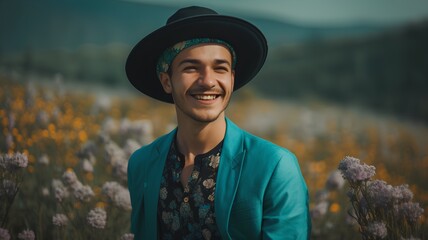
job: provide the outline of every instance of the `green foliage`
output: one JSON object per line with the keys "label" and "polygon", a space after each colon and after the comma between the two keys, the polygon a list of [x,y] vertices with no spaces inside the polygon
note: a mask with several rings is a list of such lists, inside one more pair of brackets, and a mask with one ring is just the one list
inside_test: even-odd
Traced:
{"label": "green foliage", "polygon": [[42,75],[50,76],[59,73],[69,80],[73,81],[105,84],[111,86],[125,85],[127,82],[124,67],[127,55],[130,50],[128,46],[118,44],[116,45],[109,45],[101,47],[94,45],[85,45],[75,50],[63,50],[41,51],[28,51],[23,54],[16,55],[0,58],[0,63],[6,68],[27,73],[36,73]]}

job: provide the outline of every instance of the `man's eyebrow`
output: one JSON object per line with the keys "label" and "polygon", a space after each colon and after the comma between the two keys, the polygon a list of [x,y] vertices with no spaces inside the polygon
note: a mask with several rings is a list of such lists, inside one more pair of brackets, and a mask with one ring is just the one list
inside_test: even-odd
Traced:
{"label": "man's eyebrow", "polygon": [[215,62],[217,65],[223,64],[227,64],[227,65],[231,66],[231,65],[230,61],[229,61],[225,59],[216,59]]}
{"label": "man's eyebrow", "polygon": [[185,59],[178,63],[178,66],[180,66],[187,63],[193,64],[197,64],[201,62],[200,60],[194,59]]}
{"label": "man's eyebrow", "polygon": [[[196,59],[185,59],[178,63],[178,66],[180,66],[187,63],[194,64],[200,64],[201,62],[200,60]],[[219,65],[222,64],[226,64],[230,66],[231,66],[231,65],[230,61],[229,61],[225,59],[216,59],[214,60],[215,64]]]}

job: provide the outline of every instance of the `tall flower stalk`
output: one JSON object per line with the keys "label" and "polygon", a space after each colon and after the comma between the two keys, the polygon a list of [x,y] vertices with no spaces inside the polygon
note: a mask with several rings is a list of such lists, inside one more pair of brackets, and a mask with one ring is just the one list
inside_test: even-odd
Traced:
{"label": "tall flower stalk", "polygon": [[27,156],[21,153],[0,154],[0,200],[1,204],[0,209],[0,227],[5,227],[7,222],[10,209],[12,205],[19,190],[23,177],[22,175],[23,173],[22,169],[26,168],[28,164]]}
{"label": "tall flower stalk", "polygon": [[371,180],[375,173],[375,167],[361,162],[357,158],[346,156],[340,163],[338,168],[344,179],[348,182],[349,186],[348,196],[353,209],[349,211],[350,216],[354,218],[358,222],[360,231],[363,239],[367,240],[378,239],[405,239],[418,237],[420,230],[420,217],[424,211],[417,203],[412,202],[413,194],[407,185],[392,186],[381,180]]}

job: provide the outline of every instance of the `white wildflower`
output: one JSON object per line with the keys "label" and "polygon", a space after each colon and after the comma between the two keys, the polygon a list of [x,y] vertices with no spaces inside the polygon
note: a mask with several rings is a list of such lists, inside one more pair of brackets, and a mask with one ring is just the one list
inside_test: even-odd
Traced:
{"label": "white wildflower", "polygon": [[91,174],[94,170],[94,168],[92,164],[88,159],[84,159],[82,163],[82,169],[86,172],[91,172]]}
{"label": "white wildflower", "polygon": [[345,181],[340,172],[341,171],[335,170],[329,176],[326,182],[326,188],[329,190],[338,190],[342,188],[344,186],[345,182]]}
{"label": "white wildflower", "polygon": [[130,233],[125,233],[127,234],[122,235],[120,239],[121,240],[133,240],[134,238],[134,234]]}
{"label": "white wildflower", "polygon": [[26,155],[18,152],[19,153],[11,154],[4,154],[0,155],[0,167],[1,167],[9,171],[15,171],[18,169],[22,168],[26,168],[28,165],[28,159]]}
{"label": "white wildflower", "polygon": [[50,194],[49,188],[45,187],[44,186],[41,190],[42,195],[45,196],[49,196]]}
{"label": "white wildflower", "polygon": [[107,219],[107,214],[105,210],[101,208],[96,208],[92,210],[88,213],[87,220],[88,224],[94,228],[100,229],[104,229]]}
{"label": "white wildflower", "polygon": [[116,206],[125,210],[131,210],[131,206],[129,190],[118,183],[116,182],[107,182],[103,185],[102,190],[103,192]]}
{"label": "white wildflower", "polygon": [[0,240],[10,240],[11,237],[8,230],[0,227]]}
{"label": "white wildflower", "polygon": [[88,185],[82,186],[84,185],[80,185],[80,187],[76,188],[73,193],[75,198],[76,198],[81,201],[88,202],[89,202],[94,195],[94,193],[91,187]]}
{"label": "white wildflower", "polygon": [[35,239],[35,235],[33,231],[28,229],[26,230],[25,230],[18,234],[18,239],[23,240],[33,240]]}
{"label": "white wildflower", "polygon": [[58,227],[62,227],[67,226],[67,225],[69,221],[66,215],[64,214],[55,214],[52,219],[53,224]]}
{"label": "white wildflower", "polygon": [[69,169],[65,172],[64,173],[62,177],[65,183],[69,185],[73,185],[77,183],[75,182],[78,182],[78,179],[75,173],[72,169]]}

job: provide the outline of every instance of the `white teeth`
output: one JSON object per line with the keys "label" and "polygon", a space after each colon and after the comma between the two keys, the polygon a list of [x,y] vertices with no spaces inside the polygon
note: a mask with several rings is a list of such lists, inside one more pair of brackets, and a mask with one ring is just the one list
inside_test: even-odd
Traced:
{"label": "white teeth", "polygon": [[214,100],[216,97],[216,95],[195,95],[194,97],[199,100]]}

